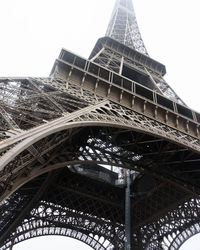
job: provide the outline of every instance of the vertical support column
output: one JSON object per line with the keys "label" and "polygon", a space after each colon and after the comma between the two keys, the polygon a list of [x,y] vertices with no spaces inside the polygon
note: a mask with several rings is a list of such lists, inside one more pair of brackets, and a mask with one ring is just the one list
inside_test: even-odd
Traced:
{"label": "vertical support column", "polygon": [[122,56],[120,64],[119,74],[121,75],[123,70],[124,58],[123,56]]}
{"label": "vertical support column", "polygon": [[130,186],[131,182],[130,177],[130,172],[129,168],[126,172],[126,182],[125,199],[125,235],[126,239],[125,244],[125,249],[127,250],[131,250],[131,209],[130,192]]}

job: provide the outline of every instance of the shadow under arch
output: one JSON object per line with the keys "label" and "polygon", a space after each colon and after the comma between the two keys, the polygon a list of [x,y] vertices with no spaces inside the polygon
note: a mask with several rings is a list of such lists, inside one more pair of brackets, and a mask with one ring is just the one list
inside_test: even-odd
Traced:
{"label": "shadow under arch", "polygon": [[[0,171],[7,167],[18,155],[32,146],[36,143],[51,135],[69,130],[82,128],[93,127],[104,127],[121,129],[133,131],[144,134],[150,135],[156,138],[161,139],[185,148],[190,148],[190,150],[195,152],[197,149],[197,145],[190,144],[191,140],[190,136],[184,134],[172,128],[162,125],[158,122],[154,121],[147,117],[146,116],[144,122],[144,116],[137,114],[138,116],[133,118],[123,115],[124,116],[117,115],[121,118],[115,118],[113,122],[109,115],[103,116],[102,120],[96,120],[90,117],[93,120],[87,121],[83,120],[74,122],[64,122],[60,123],[56,126],[49,126],[43,125],[37,128],[33,128],[33,133],[31,132],[32,130],[26,132],[23,138],[16,144],[10,145],[12,146],[1,158],[1,162]],[[1,196],[1,199],[3,199],[13,192],[13,190],[5,195]]]}
{"label": "shadow under arch", "polygon": [[[94,181],[90,183],[82,180],[84,177],[79,176],[79,180],[74,172],[69,176],[62,174],[65,172],[70,170],[64,169],[60,176],[64,176],[64,180],[59,183],[55,184],[56,175],[60,175],[60,172],[54,173],[54,171],[41,175],[25,185],[12,195],[8,201],[11,204],[18,202],[17,210],[14,205],[12,213],[16,218],[14,221],[7,215],[10,225],[5,225],[5,229],[0,236],[0,249],[3,250],[11,246],[27,239],[45,235],[62,235],[77,239],[85,243],[94,249],[99,249],[104,250],[109,249],[113,249],[113,233],[109,232],[112,225],[109,216],[113,212],[110,206],[111,201],[106,207],[105,211],[97,211],[93,213],[94,204],[90,209],[91,198],[87,201],[82,203],[79,192],[71,193],[69,188],[77,184],[84,183],[84,185],[78,188],[83,192],[90,186],[93,190]],[[62,189],[61,183],[65,183],[67,179],[69,180],[68,189],[62,194],[54,190],[54,186]],[[27,201],[27,190],[32,190],[30,196]],[[62,197],[61,200],[57,200],[57,195]],[[109,193],[105,187],[104,193]],[[4,207],[5,213],[8,210]],[[99,213],[102,215],[98,218],[97,219]],[[41,186],[37,187],[38,183]],[[101,216],[105,219],[102,220]],[[98,185],[100,188],[101,184]],[[103,210],[103,205],[101,209]]]}
{"label": "shadow under arch", "polygon": [[[130,134],[130,131],[140,133],[144,135],[153,136],[151,137],[157,140],[157,139],[162,138],[163,140],[163,137],[158,135],[156,136],[152,133],[148,132],[147,130],[146,134],[143,129],[129,129],[131,128],[127,125],[126,127],[124,124],[123,128],[120,124],[119,125],[113,124],[113,126],[112,127],[110,122],[109,125],[104,122],[104,127],[102,123],[98,124],[99,125],[102,125],[102,128],[115,128],[119,130],[123,130],[124,128],[125,132],[127,128]],[[54,165],[55,169],[54,167],[55,170],[59,168],[65,167],[67,165],[73,164],[77,164],[81,163],[75,160],[70,162],[68,162],[58,163]],[[37,137],[36,141],[32,141],[32,144],[26,144],[26,148],[31,145],[33,145],[45,137],[41,137],[38,139]],[[44,169],[39,172],[38,176],[43,173],[52,171],[51,166],[44,171]],[[65,126],[64,125],[63,129],[58,128],[60,129],[56,132],[62,132],[60,133],[67,131]],[[90,162],[93,163],[103,164],[102,163],[106,164],[106,162],[102,161],[97,161],[95,162],[94,160]],[[93,123],[87,123],[86,122],[87,126],[82,126],[82,128],[87,128]],[[150,150],[148,146],[147,149],[145,147],[145,150],[149,150],[148,151],[148,153],[152,153],[152,151],[149,151]],[[170,138],[166,139],[167,138],[164,138],[166,141],[171,142]],[[74,128],[78,128],[80,124],[76,124],[76,126],[74,126]],[[97,125],[97,124],[92,124],[95,125],[91,128],[97,128]],[[55,130],[54,133],[50,133],[49,135],[51,135],[56,134]],[[113,166],[117,165],[116,162],[111,164],[113,164]],[[171,144],[180,144],[178,143],[174,143],[174,142]],[[124,156],[124,160],[126,158],[128,157]],[[121,166],[119,163],[118,166]],[[87,161],[83,161],[81,162],[85,162]],[[27,179],[27,177],[23,179]],[[17,146],[19,146],[18,144]],[[63,167],[62,165],[63,163]]]}

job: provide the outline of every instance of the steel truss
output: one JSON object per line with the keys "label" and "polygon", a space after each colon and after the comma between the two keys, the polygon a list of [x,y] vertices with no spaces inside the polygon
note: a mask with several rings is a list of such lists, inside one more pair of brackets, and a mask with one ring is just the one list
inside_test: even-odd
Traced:
{"label": "steel truss", "polygon": [[[170,99],[179,103],[183,105],[187,105],[183,101],[175,92],[165,80],[163,76],[166,72],[157,72],[148,67],[152,64],[150,62],[149,65],[136,60],[129,55],[123,55],[122,49],[120,49],[123,45],[114,40],[110,38],[101,38],[97,43],[90,57],[90,59],[94,62],[119,74],[123,74],[122,68],[125,66],[135,69],[150,78],[152,82],[153,86],[152,88],[157,92],[165,96]],[[118,44],[118,48],[113,48],[113,43]],[[150,60],[154,61],[150,57],[146,56],[146,61]],[[142,57],[140,53],[138,56]],[[128,48],[124,46],[127,49]]]}
{"label": "steel truss", "polygon": [[[200,196],[200,176],[199,166],[200,158],[200,114],[189,109],[164,80],[165,66],[150,58],[147,53],[138,28],[131,0],[117,0],[107,32],[107,37],[99,39],[88,61],[63,49],[52,70],[50,78],[0,78],[0,209],[1,213],[0,224],[0,250],[7,249],[18,243],[31,238],[46,235],[64,235],[81,241],[98,250],[124,249],[127,241],[125,222],[125,190],[131,193],[130,199],[131,229],[131,245],[134,250],[177,250],[189,238],[200,231]],[[130,174],[130,190],[124,179]]]}
{"label": "steel truss", "polygon": [[106,36],[110,37],[117,41],[129,47],[147,55],[149,55],[148,54],[143,41],[141,37],[133,7],[132,1],[128,0],[117,0],[112,14],[110,22],[107,29]]}
{"label": "steel truss", "polygon": [[[3,111],[1,122],[1,145],[1,208],[2,218],[0,222],[1,249],[5,249],[11,245],[39,235],[66,235],[80,240],[96,249],[123,249],[125,240],[124,217],[124,197],[125,185],[118,186],[109,180],[109,174],[103,173],[99,170],[95,173],[88,170],[88,166],[95,166],[106,165],[130,169],[136,178],[131,189],[131,211],[133,220],[132,227],[132,244],[135,249],[178,249],[181,240],[189,230],[188,237],[195,233],[193,229],[198,223],[199,214],[198,183],[200,176],[198,169],[200,159],[198,139],[120,105],[78,86],[62,80],[53,78],[30,78],[25,79],[1,79],[1,88],[3,92],[1,107]],[[82,166],[82,173],[78,170]],[[12,100],[8,97],[13,96]]]}
{"label": "steel truss", "polygon": [[[147,56],[149,56],[141,36],[137,22],[135,12],[133,7],[132,0],[117,0],[106,32],[106,36],[107,36],[122,44],[131,48]],[[120,51],[115,51],[104,45],[98,54],[94,56],[93,60],[103,66],[121,74],[120,67],[123,64],[132,65],[130,66],[142,70],[145,74],[149,74],[153,80],[156,86],[157,90],[169,98],[183,104],[185,103],[181,99],[169,85],[161,75],[155,74],[155,72],[149,71],[146,65],[142,65],[127,57],[123,57],[122,53],[117,53]]]}

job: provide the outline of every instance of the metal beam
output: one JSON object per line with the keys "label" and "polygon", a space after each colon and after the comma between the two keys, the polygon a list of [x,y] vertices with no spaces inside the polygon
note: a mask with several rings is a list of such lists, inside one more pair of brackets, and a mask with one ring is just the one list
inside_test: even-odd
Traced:
{"label": "metal beam", "polygon": [[131,209],[130,186],[131,182],[130,177],[130,170],[127,170],[126,173],[126,182],[125,199],[125,231],[126,239],[125,246],[126,250],[131,250],[131,222],[134,223],[131,220]]}

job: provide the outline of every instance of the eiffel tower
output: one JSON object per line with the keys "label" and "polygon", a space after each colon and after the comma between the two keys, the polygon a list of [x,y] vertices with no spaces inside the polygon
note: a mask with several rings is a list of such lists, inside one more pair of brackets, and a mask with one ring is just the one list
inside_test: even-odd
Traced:
{"label": "eiffel tower", "polygon": [[200,114],[188,108],[163,78],[166,72],[165,66],[149,57],[140,34],[131,0],[116,0],[116,2],[105,37],[98,40],[88,59],[83,58],[63,48],[48,78],[0,78],[0,114],[0,163],[0,250],[11,249],[17,243],[36,237],[47,235],[61,235],[79,240],[98,250],[118,249],[151,250],[176,250],[189,238],[200,232],[199,165],[200,159]]}

